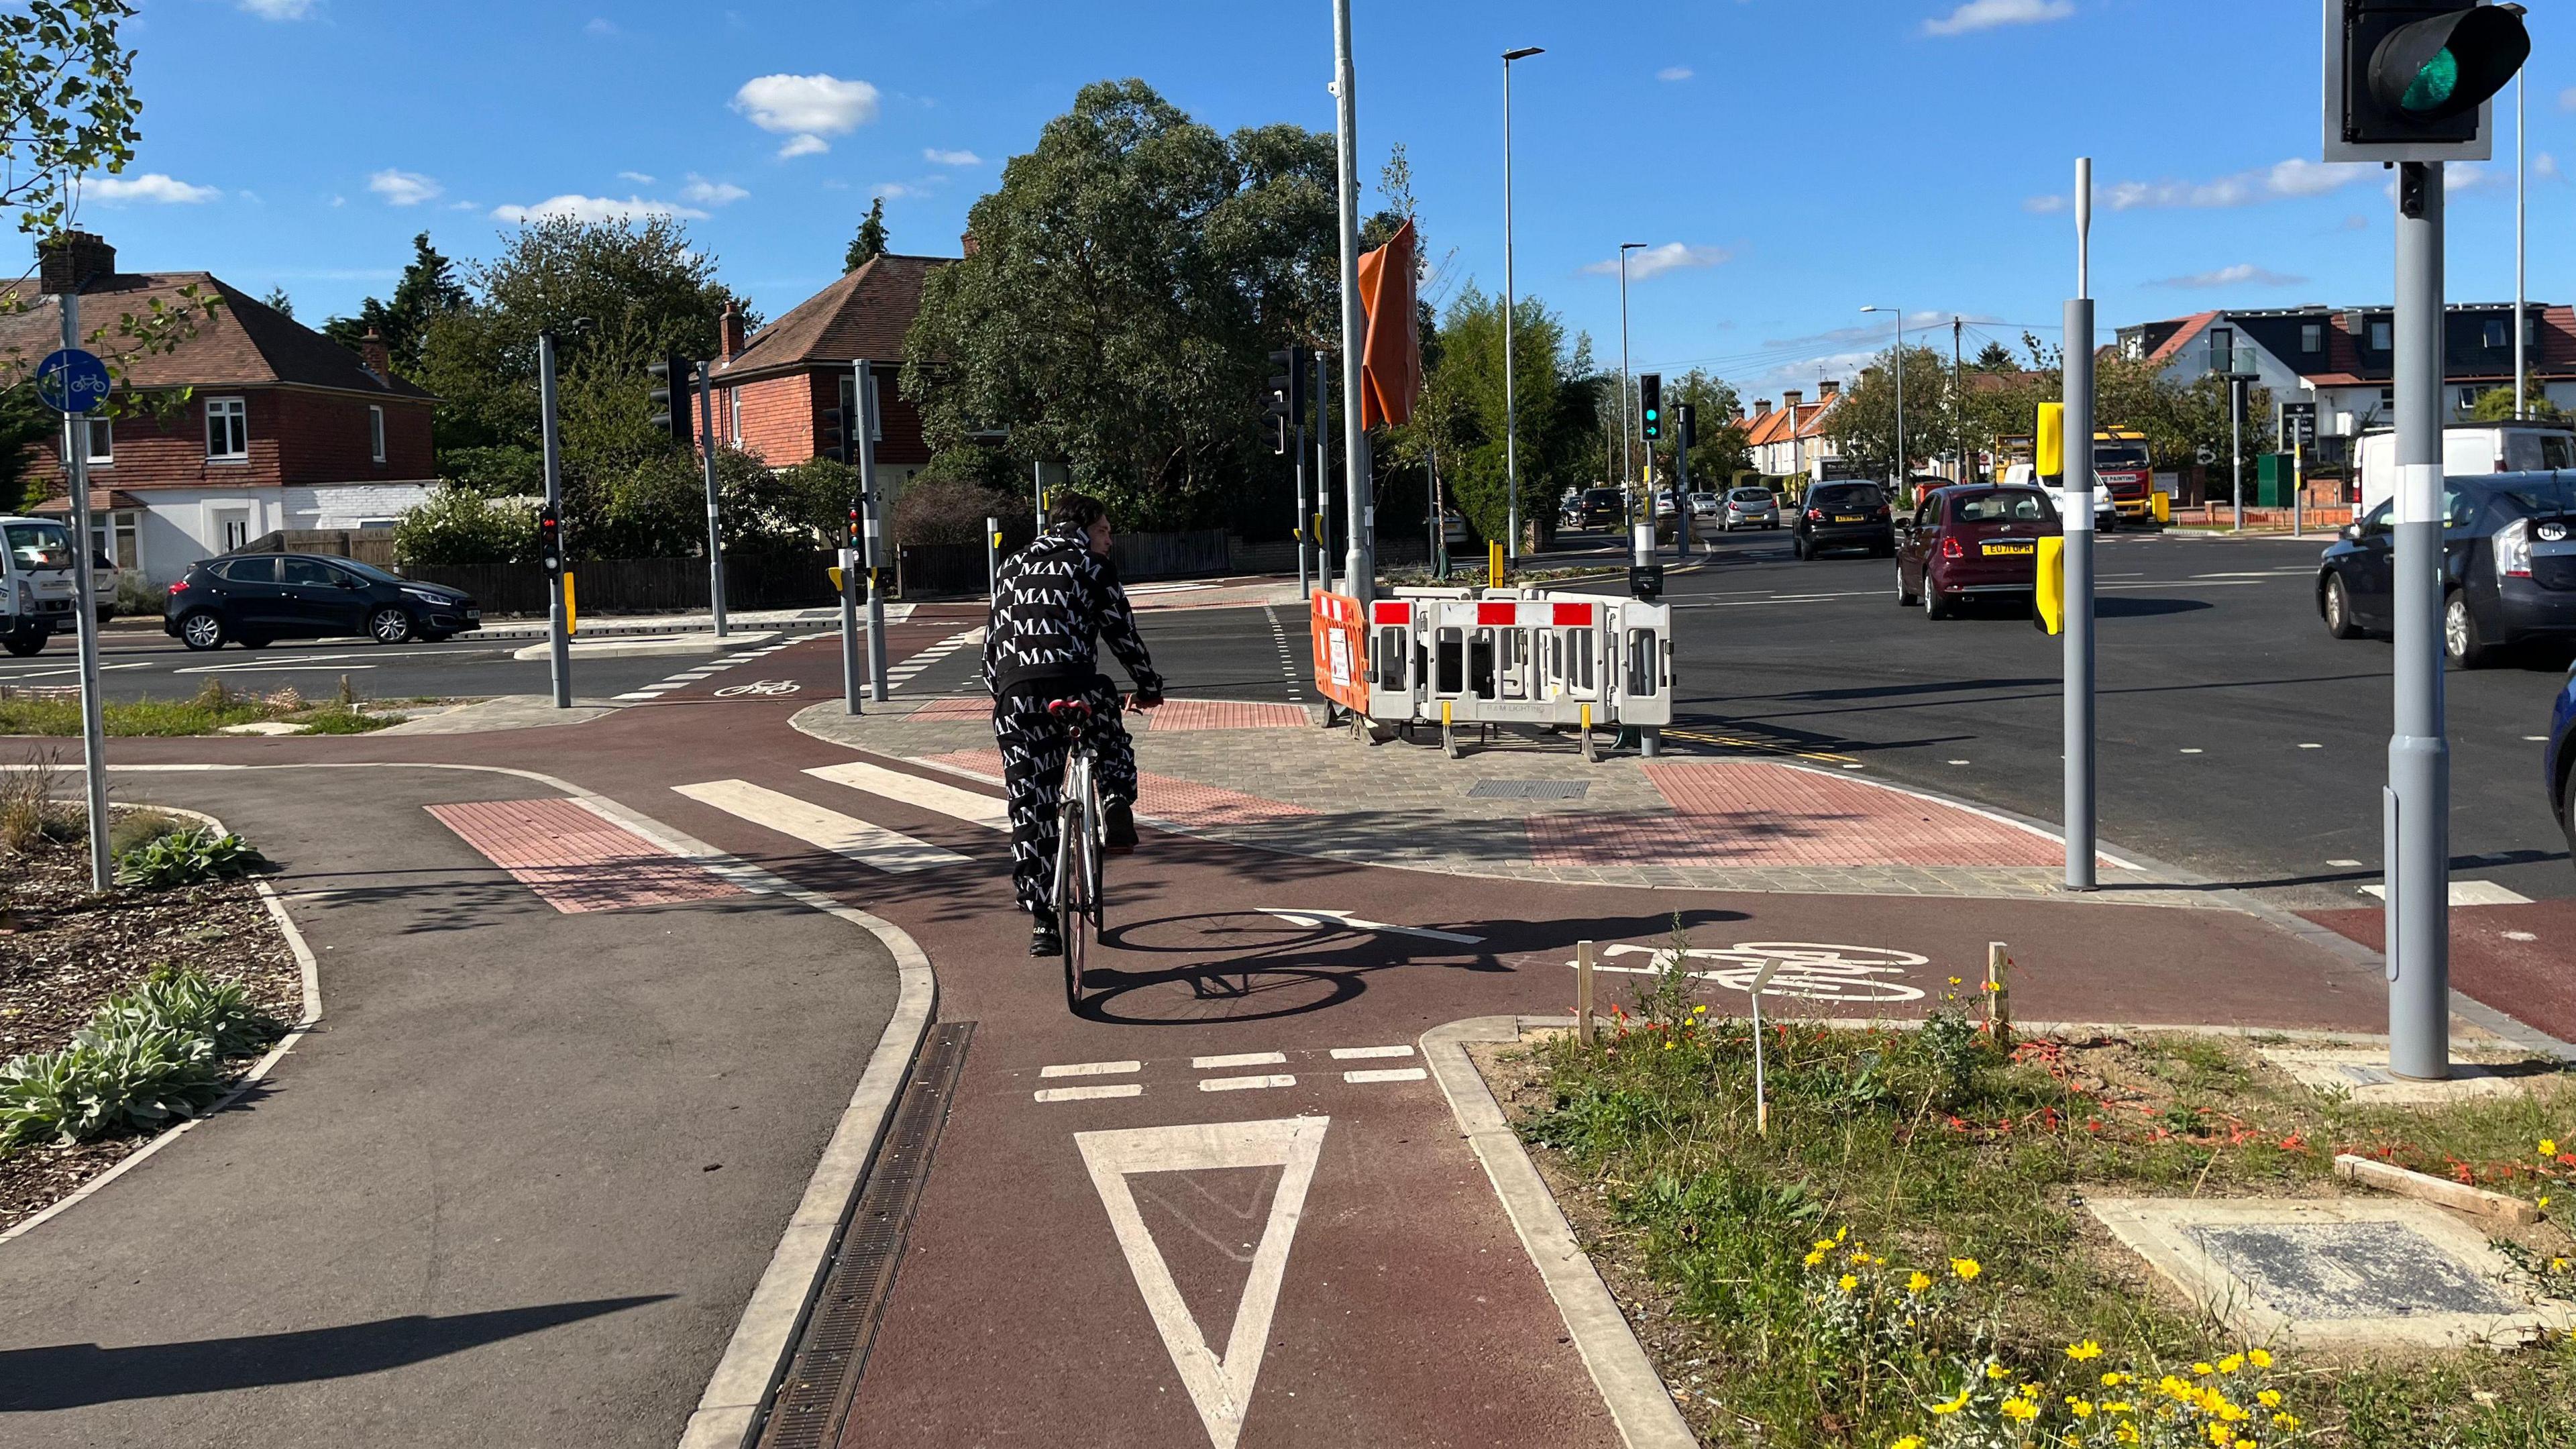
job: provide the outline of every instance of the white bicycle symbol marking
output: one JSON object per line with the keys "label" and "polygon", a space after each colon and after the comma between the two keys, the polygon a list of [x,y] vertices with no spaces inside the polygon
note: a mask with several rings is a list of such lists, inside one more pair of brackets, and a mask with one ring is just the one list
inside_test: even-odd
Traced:
{"label": "white bicycle symbol marking", "polygon": [[764,680],[723,687],[714,691],[715,697],[770,696],[792,694],[801,690],[801,685],[793,681],[777,680]]}
{"label": "white bicycle symbol marking", "polygon": [[[1762,994],[1826,1001],[1863,1002],[1902,1002],[1922,999],[1927,993],[1901,980],[1906,968],[1929,964],[1929,957],[1892,948],[1793,942],[1749,942],[1722,948],[1691,948],[1686,954],[1692,962],[1724,963],[1687,972],[1691,977],[1748,994],[1754,977],[1765,960],[1783,961]],[[1613,943],[1600,949],[1598,957],[1644,956],[1649,959],[1637,965],[1614,965],[1596,960],[1596,970],[1653,976],[1672,968],[1674,953],[1669,948]]]}

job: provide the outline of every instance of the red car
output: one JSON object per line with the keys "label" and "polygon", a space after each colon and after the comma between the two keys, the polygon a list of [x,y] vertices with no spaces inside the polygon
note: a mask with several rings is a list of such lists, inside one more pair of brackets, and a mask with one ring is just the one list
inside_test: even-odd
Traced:
{"label": "red car", "polygon": [[1921,603],[1928,618],[1945,619],[1964,596],[1995,594],[2030,596],[2036,589],[2038,538],[2060,534],[2060,520],[2049,494],[2038,488],[1988,485],[1954,485],[1929,491],[1910,518],[1898,525],[1896,600],[1903,607]]}

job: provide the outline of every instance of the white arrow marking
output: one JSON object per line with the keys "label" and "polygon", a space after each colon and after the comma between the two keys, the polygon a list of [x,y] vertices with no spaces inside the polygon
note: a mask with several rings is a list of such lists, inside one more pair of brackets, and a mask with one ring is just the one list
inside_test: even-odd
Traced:
{"label": "white arrow marking", "polygon": [[1288,910],[1266,907],[1263,912],[1295,924],[1317,928],[1333,925],[1352,931],[1402,935],[1460,944],[1480,944],[1484,938],[1428,928],[1402,926],[1361,919],[1348,912],[1327,910]]}
{"label": "white arrow marking", "polygon": [[[1074,1136],[1143,1298],[1215,1449],[1235,1449],[1264,1352],[1292,1241],[1330,1119],[1303,1116],[1289,1119],[1079,1133]],[[1129,1174],[1268,1166],[1283,1168],[1222,1357],[1209,1347],[1136,1205]]]}

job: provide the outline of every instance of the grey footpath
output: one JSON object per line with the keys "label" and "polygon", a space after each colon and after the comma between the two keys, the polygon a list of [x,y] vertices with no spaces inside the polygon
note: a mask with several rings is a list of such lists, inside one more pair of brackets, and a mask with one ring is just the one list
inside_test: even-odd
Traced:
{"label": "grey footpath", "polygon": [[[724,1381],[764,1383],[820,1260],[816,1198],[845,1197],[874,1135],[851,1118],[913,970],[874,935],[779,893],[617,912],[558,915],[435,822],[426,803],[557,795],[543,782],[491,772],[395,768],[118,774],[119,796],[210,811],[284,866],[273,882],[317,956],[327,1015],[256,1091],[71,1210],[0,1249],[0,1445],[627,1445],[717,1441],[690,1426]],[[725,1403],[712,1420],[747,1425],[748,1407]]]}

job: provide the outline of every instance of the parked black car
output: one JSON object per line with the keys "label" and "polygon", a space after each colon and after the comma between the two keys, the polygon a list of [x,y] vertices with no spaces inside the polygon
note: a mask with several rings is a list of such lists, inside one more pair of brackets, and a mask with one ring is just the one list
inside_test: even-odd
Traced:
{"label": "parked black car", "polygon": [[[2562,471],[2453,476],[2444,480],[2444,647],[2449,660],[2466,669],[2489,664],[2504,651],[2531,642],[2576,642],[2576,473]],[[2322,557],[2316,588],[2317,607],[2329,633],[2343,640],[2393,627],[2393,560],[2392,499],[2347,528]]]}
{"label": "parked black car", "polygon": [[1577,530],[1614,529],[1623,526],[1626,516],[1625,497],[1620,490],[1608,488],[1592,488],[1584,491],[1571,510],[1570,527]]}
{"label": "parked black car", "polygon": [[1886,493],[1878,483],[1838,481],[1812,484],[1791,528],[1793,556],[1809,560],[1825,549],[1856,548],[1884,558],[1895,553],[1893,521]]}
{"label": "parked black car", "polygon": [[471,597],[453,588],[407,580],[372,566],[344,558],[289,554],[237,554],[201,561],[170,586],[165,601],[164,631],[196,650],[213,650],[230,641],[258,649],[277,639],[364,635],[386,645],[416,639],[434,642],[481,627],[480,611]]}

